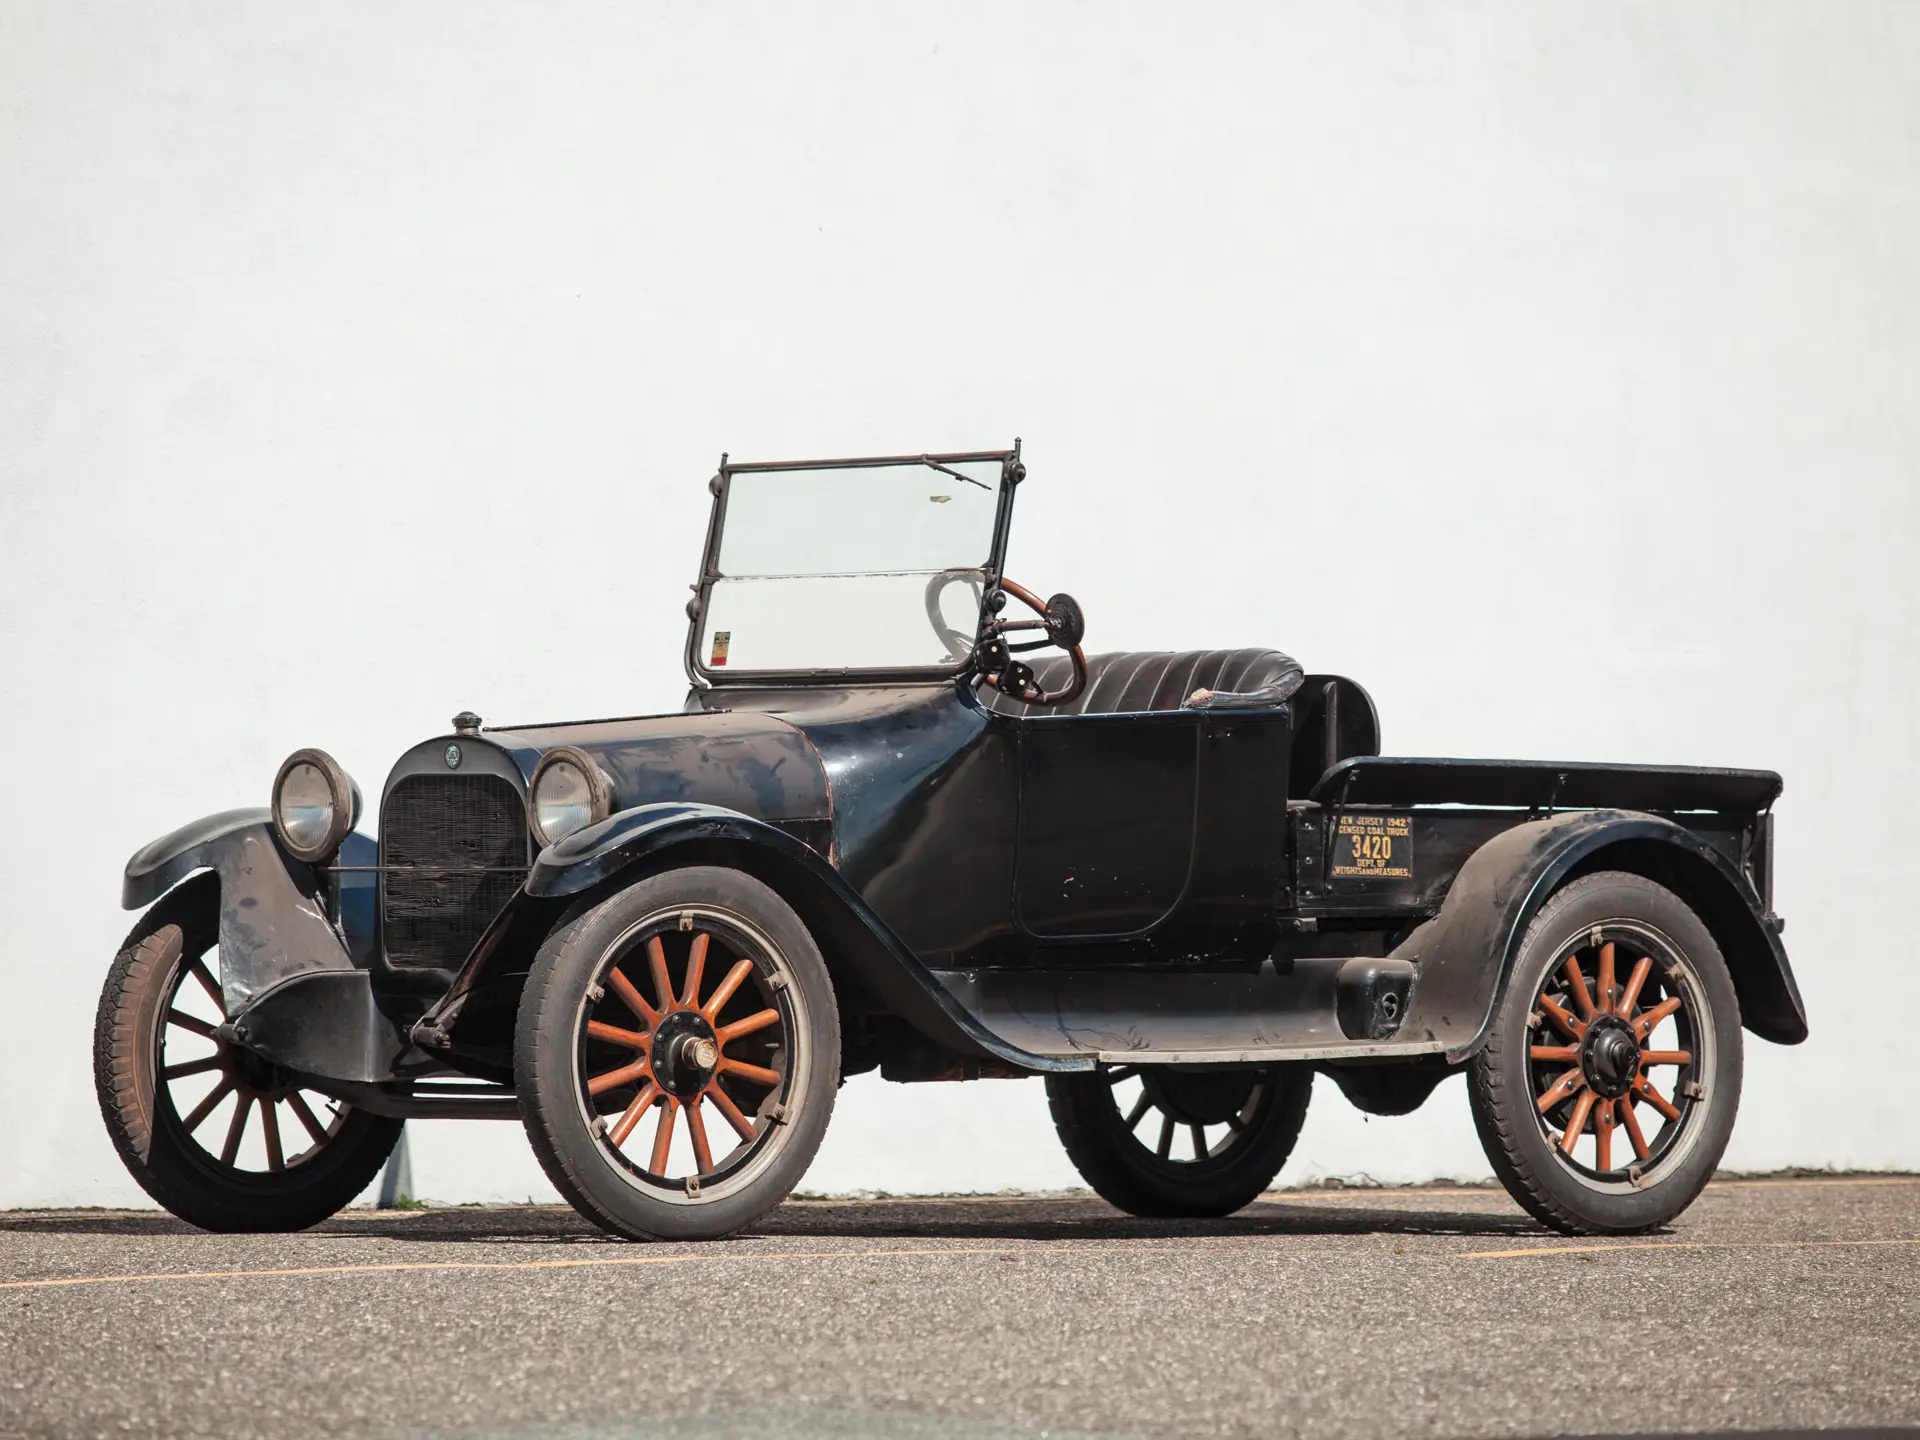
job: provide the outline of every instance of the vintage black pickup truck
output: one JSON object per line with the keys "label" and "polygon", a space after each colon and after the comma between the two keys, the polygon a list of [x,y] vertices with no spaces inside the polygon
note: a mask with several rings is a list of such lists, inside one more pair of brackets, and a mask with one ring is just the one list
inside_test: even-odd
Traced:
{"label": "vintage black pickup truck", "polygon": [[1749,770],[1386,757],[1368,692],[1269,649],[1084,655],[1081,608],[1066,594],[1045,599],[1003,573],[1013,506],[1027,469],[1011,450],[720,466],[690,617],[687,700],[680,714],[486,726],[471,712],[401,756],[379,793],[377,840],[361,832],[362,793],[323,750],[298,750],[278,771],[268,808],[214,814],[149,844],[126,867],[123,904],[146,911],[110,970],[97,1019],[97,1085],[107,1125],[130,1171],[161,1205],[210,1230],[282,1230],[319,1222],[369,1185],[409,1116],[518,1118],[558,1190],[599,1225],[627,1237],[714,1238],[753,1223],[791,1191],[817,1150],[843,1078],[871,1070],[904,1082],[1043,1075],[1062,1143],[1096,1192],[1136,1215],[1219,1216],[1271,1184],[1298,1137],[1316,1073],[1369,1113],[1408,1113],[1460,1069],[1490,1162],[1517,1200],[1544,1223],[1572,1233],[1627,1233],[1663,1224],[1695,1198],[1728,1143],[1741,1089],[1743,1029],[1792,1045],[1808,1028],[1770,904],[1775,773]]}

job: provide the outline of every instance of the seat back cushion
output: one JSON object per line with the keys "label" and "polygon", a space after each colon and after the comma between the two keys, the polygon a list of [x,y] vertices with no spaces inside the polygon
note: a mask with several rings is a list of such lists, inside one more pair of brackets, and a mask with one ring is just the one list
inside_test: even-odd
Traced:
{"label": "seat back cushion", "polygon": [[[1061,706],[1030,706],[983,685],[979,695],[990,710],[1010,714],[1117,714],[1180,709],[1196,690],[1236,693],[1275,691],[1274,705],[1282,702],[1300,686],[1303,667],[1282,652],[1259,648],[1176,652],[1114,652],[1087,656],[1088,682],[1078,697]],[[1064,689],[1071,679],[1070,660],[1064,655],[1049,655],[1033,665],[1039,685],[1050,691]]]}

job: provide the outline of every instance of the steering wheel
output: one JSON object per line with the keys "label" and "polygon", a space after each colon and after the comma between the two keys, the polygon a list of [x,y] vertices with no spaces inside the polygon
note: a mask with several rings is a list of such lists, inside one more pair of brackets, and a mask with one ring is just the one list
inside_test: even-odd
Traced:
{"label": "steering wheel", "polygon": [[[1033,592],[1003,576],[988,601],[988,614],[980,641],[974,651],[974,664],[984,683],[1012,698],[1033,706],[1056,706],[1069,702],[1081,693],[1087,683],[1087,667],[1080,643],[1084,635],[1084,617],[1076,600],[1061,592],[1043,603]],[[1071,682],[1062,690],[1046,691],[1039,686],[1032,668],[1014,656],[1050,646],[1064,650],[1071,663]],[[998,612],[1009,595],[1032,612],[1036,619],[1000,620]],[[1008,632],[1044,630],[1043,639],[1010,645],[1004,637]]]}
{"label": "steering wheel", "polygon": [[941,604],[946,589],[953,584],[965,584],[971,596],[970,614],[979,615],[983,601],[984,572],[980,568],[964,567],[940,571],[931,577],[924,591],[924,605],[928,620],[935,633],[948,650],[947,660],[956,663],[966,661],[973,653],[976,641],[974,636],[956,629],[947,623]]}

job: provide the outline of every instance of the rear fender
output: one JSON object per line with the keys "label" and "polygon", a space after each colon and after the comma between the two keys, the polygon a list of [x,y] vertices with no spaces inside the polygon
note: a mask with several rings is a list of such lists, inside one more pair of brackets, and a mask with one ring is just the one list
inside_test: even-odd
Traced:
{"label": "rear fender", "polygon": [[1610,868],[1640,874],[1670,887],[1695,910],[1716,941],[1731,971],[1746,1027],[1774,1043],[1797,1044],[1808,1035],[1804,1008],[1783,947],[1750,883],[1719,852],[1678,824],[1650,814],[1616,810],[1577,811],[1516,826],[1487,841],[1462,867],[1435,918],[1416,929],[1394,954],[1415,962],[1418,973],[1402,1035],[1425,1033],[1445,1043],[1448,1062],[1465,1060],[1481,1049],[1527,928],[1553,891],[1580,875]]}
{"label": "rear fender", "polygon": [[530,901],[580,896],[670,864],[727,864],[751,873],[782,895],[812,932],[839,984],[852,982],[933,1042],[962,1055],[985,1057],[1036,1073],[1091,1069],[1092,1060],[1044,1057],[1008,1044],[976,1021],[929,972],[927,967],[818,851],[771,824],[721,807],[675,802],[641,806],[614,815],[545,849],[536,860],[524,888]]}

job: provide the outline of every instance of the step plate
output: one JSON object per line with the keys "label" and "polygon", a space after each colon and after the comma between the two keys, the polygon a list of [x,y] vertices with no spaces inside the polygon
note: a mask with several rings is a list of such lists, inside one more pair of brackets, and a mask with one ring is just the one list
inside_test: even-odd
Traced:
{"label": "step plate", "polygon": [[1405,1030],[1384,1041],[1356,1041],[1343,1034],[1336,1013],[1336,977],[1346,956],[1297,960],[1284,974],[1268,962],[1242,972],[936,970],[933,976],[983,1025],[1008,1044],[1036,1055],[1125,1063],[1233,1064],[1420,1055],[1443,1052],[1445,1043],[1428,1033]]}

